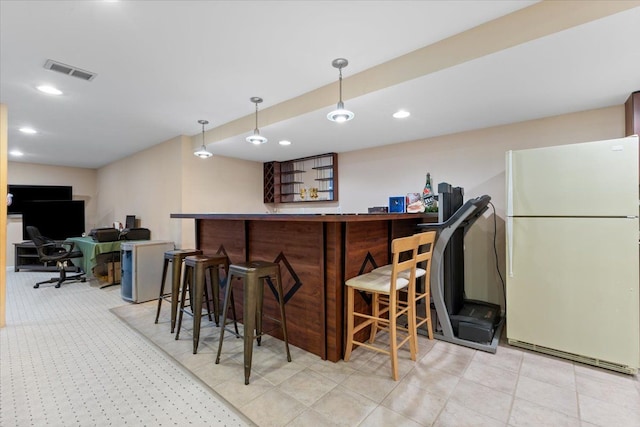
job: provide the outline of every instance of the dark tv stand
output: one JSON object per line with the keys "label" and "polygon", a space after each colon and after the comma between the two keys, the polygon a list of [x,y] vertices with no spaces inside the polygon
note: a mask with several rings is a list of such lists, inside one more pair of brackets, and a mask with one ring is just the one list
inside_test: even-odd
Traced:
{"label": "dark tv stand", "polygon": [[[50,265],[40,262],[39,259],[36,248],[32,241],[26,241],[19,243],[14,243],[15,254],[14,265],[14,271],[19,272],[20,270],[41,271],[45,272],[58,271],[57,265]],[[80,267],[76,266],[70,266],[65,268],[66,272],[80,272]]]}

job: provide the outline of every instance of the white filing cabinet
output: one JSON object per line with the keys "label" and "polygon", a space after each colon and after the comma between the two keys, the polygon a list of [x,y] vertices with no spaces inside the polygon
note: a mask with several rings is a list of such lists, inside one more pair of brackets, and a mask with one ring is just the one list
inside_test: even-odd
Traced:
{"label": "white filing cabinet", "polygon": [[164,252],[175,249],[174,242],[166,241],[148,240],[146,241],[130,241],[121,243],[121,295],[123,299],[138,303],[149,301],[158,298],[162,276],[162,272],[164,257]]}

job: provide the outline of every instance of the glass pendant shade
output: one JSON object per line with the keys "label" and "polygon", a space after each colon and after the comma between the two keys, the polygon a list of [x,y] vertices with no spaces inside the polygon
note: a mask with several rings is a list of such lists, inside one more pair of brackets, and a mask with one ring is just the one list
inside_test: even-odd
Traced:
{"label": "glass pendant shade", "polygon": [[340,123],[348,121],[354,118],[355,114],[350,111],[345,109],[342,101],[340,101],[337,106],[337,109],[332,111],[328,113],[327,118],[332,121]]}
{"label": "glass pendant shade", "polygon": [[194,155],[200,158],[208,158],[212,156],[213,154],[207,150],[205,143],[205,135],[204,126],[209,123],[207,120],[198,120],[198,121],[202,126],[202,145],[200,149],[195,151]]}
{"label": "glass pendant shade", "polygon": [[202,146],[202,148],[194,152],[194,155],[200,158],[208,158],[212,156],[212,153],[208,151],[207,150],[205,146]]}
{"label": "glass pendant shade", "polygon": [[246,141],[251,143],[255,145],[260,145],[265,143],[269,141],[268,140],[267,138],[260,135],[258,129],[254,129],[254,134],[247,137]]}

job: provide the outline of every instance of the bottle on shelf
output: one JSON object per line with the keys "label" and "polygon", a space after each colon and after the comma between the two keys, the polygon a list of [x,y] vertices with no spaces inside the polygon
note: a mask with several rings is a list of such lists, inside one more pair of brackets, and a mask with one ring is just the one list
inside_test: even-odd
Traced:
{"label": "bottle on shelf", "polygon": [[435,202],[435,198],[433,193],[430,173],[426,173],[426,182],[423,190],[422,197],[426,212],[430,212],[437,211],[437,207]]}

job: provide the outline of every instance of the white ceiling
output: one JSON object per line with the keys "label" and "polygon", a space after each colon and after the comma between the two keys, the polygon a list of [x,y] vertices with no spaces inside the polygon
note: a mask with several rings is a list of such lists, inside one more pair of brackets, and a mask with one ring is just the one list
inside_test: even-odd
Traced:
{"label": "white ceiling", "polygon": [[[0,99],[9,109],[9,150],[21,150],[25,156],[9,160],[46,164],[96,168],[180,135],[193,135],[201,143],[199,119],[209,120],[208,130],[254,113],[249,97],[263,97],[262,110],[337,81],[337,70],[330,65],[333,58],[346,57],[350,63],[343,71],[346,85],[350,76],[537,2],[529,1],[102,1],[0,1]],[[259,161],[284,160],[333,151],[341,152],[590,109],[622,104],[632,91],[640,90],[640,6],[625,11],[345,101],[346,106],[357,114],[353,121],[339,125],[328,121],[325,116],[335,105],[259,127],[270,143],[256,147],[243,140],[250,131],[216,142],[215,130],[207,133],[208,148],[213,154]],[[47,58],[97,73],[91,83],[42,68]],[[34,88],[43,83],[54,84],[65,93],[58,97],[43,95]],[[390,115],[399,107],[412,111],[410,119],[394,120]],[[37,135],[25,135],[17,130],[25,125],[39,130]],[[293,141],[291,147],[278,146],[280,138]]]}

